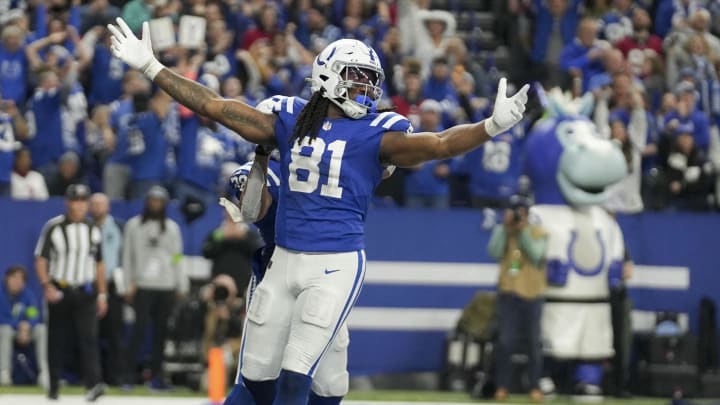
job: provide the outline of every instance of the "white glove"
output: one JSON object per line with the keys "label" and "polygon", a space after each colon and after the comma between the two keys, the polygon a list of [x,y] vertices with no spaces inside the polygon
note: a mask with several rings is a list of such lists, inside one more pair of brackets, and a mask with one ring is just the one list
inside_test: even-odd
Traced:
{"label": "white glove", "polygon": [[511,128],[521,120],[525,111],[525,105],[528,99],[527,92],[530,86],[526,83],[516,94],[509,98],[506,96],[507,86],[507,82],[506,78],[501,78],[499,82],[498,89],[492,116],[484,121],[486,132],[492,137],[506,131]]}
{"label": "white glove", "polygon": [[118,58],[133,68],[141,71],[152,80],[164,67],[155,57],[152,48],[149,26],[148,22],[144,22],[142,26],[142,40],[138,39],[123,19],[119,17],[116,20],[118,27],[108,23],[108,29],[112,32],[111,41],[112,42],[111,49],[114,56]]}

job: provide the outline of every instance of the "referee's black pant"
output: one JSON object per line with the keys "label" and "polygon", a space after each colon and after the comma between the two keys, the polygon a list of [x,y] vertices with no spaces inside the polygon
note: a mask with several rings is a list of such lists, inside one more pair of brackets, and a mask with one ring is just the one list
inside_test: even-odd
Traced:
{"label": "referee's black pant", "polygon": [[128,358],[130,362],[127,369],[129,379],[128,383],[133,384],[136,380],[137,360],[146,335],[148,325],[152,323],[152,344],[150,366],[152,378],[164,379],[163,367],[164,349],[167,336],[168,322],[174,303],[176,294],[174,290],[154,290],[138,288],[132,303],[136,317],[128,352]]}
{"label": "referee's black pant", "polygon": [[101,342],[101,361],[103,380],[107,383],[113,385],[119,385],[123,383],[125,362],[123,338],[124,334],[123,310],[124,302],[122,297],[118,295],[114,282],[108,282],[108,307],[106,315],[99,321],[99,334]]}
{"label": "referee's black pant", "polygon": [[75,345],[78,349],[81,355],[82,372],[86,387],[90,388],[101,382],[99,357],[98,326],[96,298],[96,294],[86,292],[83,287],[58,288],[63,294],[62,299],[54,304],[48,303],[48,362],[51,392],[57,392],[59,381],[67,353],[72,353]]}

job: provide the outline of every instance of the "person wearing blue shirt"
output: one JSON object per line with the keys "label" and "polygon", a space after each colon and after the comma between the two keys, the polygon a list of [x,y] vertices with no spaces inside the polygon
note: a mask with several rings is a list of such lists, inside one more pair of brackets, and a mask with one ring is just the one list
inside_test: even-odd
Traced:
{"label": "person wearing blue shirt", "polygon": [[525,137],[525,129],[522,123],[499,135],[479,148],[468,153],[463,157],[457,160],[454,169],[459,173],[469,175],[469,192],[473,207],[482,208],[488,207],[495,208],[506,207],[510,197],[518,192],[518,183],[522,173],[523,161],[523,148]]}
{"label": "person wearing blue shirt", "polygon": [[573,42],[580,17],[580,8],[584,0],[534,0],[533,4],[535,12],[535,29],[532,36],[532,47],[530,53],[530,59],[535,65],[537,77],[545,79],[552,85],[561,84],[564,76],[560,69],[558,61],[563,47]]}
{"label": "person wearing blue shirt", "polygon": [[29,64],[25,52],[24,35],[21,29],[17,26],[9,25],[2,30],[0,46],[0,98],[12,100],[19,106],[24,105],[27,95],[27,85]]}
{"label": "person wearing blue shirt", "polygon": [[602,58],[603,59],[606,50],[610,48],[610,44],[596,39],[598,30],[596,19],[588,18],[584,18],[579,24],[577,32],[577,36],[574,41],[563,48],[560,57],[560,64],[561,68],[569,73],[575,78],[579,78],[582,82],[582,93],[588,89],[590,78],[605,71]]}
{"label": "person wearing blue shirt", "polygon": [[[404,189],[406,206],[412,208],[447,208],[449,204],[449,186],[448,179],[450,172],[449,162],[442,160],[432,160],[409,169],[404,179]],[[438,101],[431,99],[427,99],[420,104],[420,123],[419,130],[423,132],[428,131],[442,131],[441,119],[442,107]]]}
{"label": "person wearing blue shirt", "polygon": [[110,199],[125,199],[128,193],[130,178],[130,147],[129,142],[130,122],[135,110],[134,95],[142,93],[150,93],[150,84],[142,75],[135,71],[128,71],[123,78],[123,94],[121,98],[110,105],[110,113],[109,124],[114,134],[114,141],[107,151],[108,155],[103,170],[103,190]]}
{"label": "person wearing blue shirt", "polygon": [[82,67],[87,66],[89,61],[90,75],[91,79],[88,95],[88,103],[91,108],[99,104],[109,104],[122,96],[123,90],[123,77],[128,68],[121,60],[113,56],[110,50],[110,39],[105,30],[99,27],[96,27],[84,37],[90,37],[90,40],[97,40],[94,46],[88,48],[93,50],[81,63]]}
{"label": "person wearing blue shirt", "polygon": [[664,126],[670,133],[674,133],[675,129],[681,126],[693,136],[695,145],[703,152],[707,154],[710,143],[710,121],[708,116],[697,108],[697,99],[695,87],[692,83],[686,82],[680,82],[675,89],[675,93],[678,98],[677,108],[665,115],[664,120]]}
{"label": "person wearing blue shirt", "polygon": [[[442,103],[443,111],[448,111],[457,106],[458,100],[457,93],[451,82],[448,61],[445,57],[439,57],[433,60],[430,74],[425,81],[422,92],[423,98],[436,100]],[[442,123],[448,123],[443,117]]]}
{"label": "person wearing blue shirt", "polygon": [[41,173],[46,179],[53,177],[57,170],[56,162],[65,150],[63,138],[62,107],[63,102],[62,91],[57,74],[52,70],[46,70],[39,74],[39,83],[29,103],[28,112],[31,131],[27,145],[33,157],[34,169]]}
{"label": "person wearing blue shirt", "polygon": [[[172,172],[169,159],[173,139],[179,131],[179,115],[176,104],[174,104],[167,94],[162,91],[157,91],[147,102],[147,108],[134,114],[130,119],[128,136],[129,152],[131,156],[129,162],[131,171],[130,198],[143,198],[153,186],[161,185],[169,178],[168,174]],[[135,96],[135,102],[142,98],[142,94]]]}
{"label": "person wearing blue shirt", "polygon": [[39,374],[38,383],[46,387],[48,383],[47,352],[47,336],[45,326],[42,322],[40,301],[34,296],[26,286],[27,278],[27,272],[23,266],[10,266],[5,273],[2,285],[0,285],[0,386],[11,385],[13,350],[13,341],[24,346],[34,342]]}
{"label": "person wearing blue shirt", "polygon": [[189,117],[181,120],[181,136],[177,153],[178,157],[177,178],[175,185],[175,197],[182,201],[187,197],[192,196],[199,199],[205,203],[206,207],[216,204],[218,187],[222,165],[225,160],[225,155],[230,145],[226,143],[226,139],[220,131],[217,124],[194,114]]}

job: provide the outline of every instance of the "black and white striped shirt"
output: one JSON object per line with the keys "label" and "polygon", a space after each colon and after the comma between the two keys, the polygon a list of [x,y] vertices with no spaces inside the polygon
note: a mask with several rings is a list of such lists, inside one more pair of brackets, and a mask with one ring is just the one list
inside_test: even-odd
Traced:
{"label": "black and white striped shirt", "polygon": [[101,261],[101,243],[102,239],[100,229],[87,220],[75,223],[69,221],[63,214],[49,220],[44,226],[34,252],[36,257],[45,257],[48,261],[48,275],[51,280],[72,286],[76,286],[95,281],[96,273],[96,264]]}

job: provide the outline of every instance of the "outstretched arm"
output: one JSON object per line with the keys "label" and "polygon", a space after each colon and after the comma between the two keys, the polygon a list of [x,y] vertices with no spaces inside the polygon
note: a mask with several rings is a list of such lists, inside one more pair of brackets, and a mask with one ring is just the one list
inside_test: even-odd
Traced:
{"label": "outstretched arm", "polygon": [[153,82],[165,91],[175,100],[197,113],[208,117],[220,123],[234,131],[250,142],[267,145],[274,145],[274,127],[276,116],[272,114],[265,114],[238,100],[224,99],[206,87],[194,81],[184,77],[164,67],[154,78]]}
{"label": "outstretched arm", "polygon": [[500,80],[492,117],[478,123],[458,125],[437,133],[425,133],[411,134],[400,132],[388,132],[383,136],[380,147],[381,159],[383,163],[388,163],[403,167],[409,167],[431,160],[447,159],[471,151],[494,136],[506,131],[519,122],[522,118],[527,100],[527,84],[511,98],[506,97],[506,78]]}
{"label": "outstretched arm", "polygon": [[183,77],[166,68],[155,58],[152,49],[148,22],[143,23],[143,31],[142,40],[138,39],[127,25],[120,17],[116,19],[118,26],[107,25],[112,34],[112,44],[111,48],[114,55],[132,67],[141,71],[155,83],[177,101],[194,111],[218,122],[233,130],[250,142],[267,145],[274,145],[274,124],[276,118],[274,114],[265,114],[246,104],[236,100],[228,100],[224,99],[211,90],[196,82]]}

